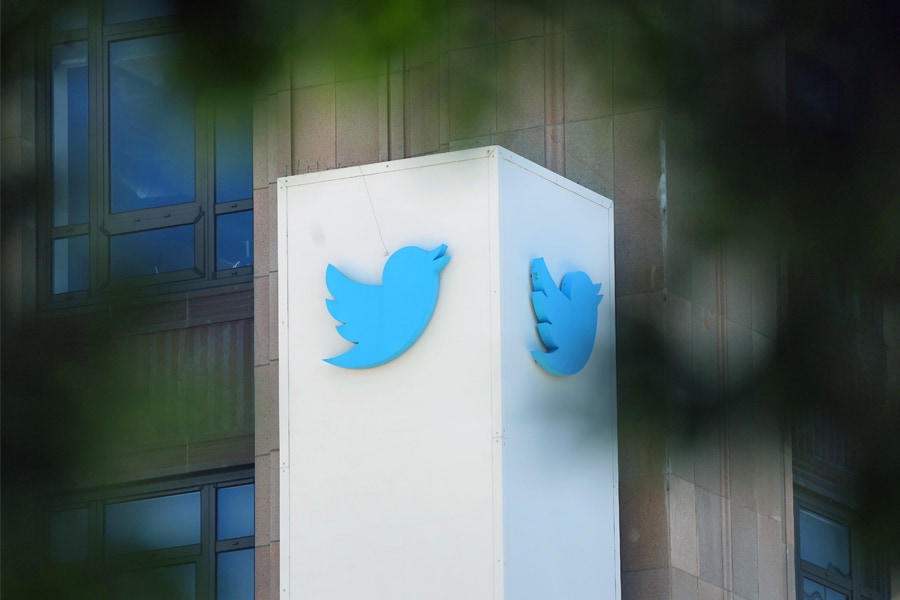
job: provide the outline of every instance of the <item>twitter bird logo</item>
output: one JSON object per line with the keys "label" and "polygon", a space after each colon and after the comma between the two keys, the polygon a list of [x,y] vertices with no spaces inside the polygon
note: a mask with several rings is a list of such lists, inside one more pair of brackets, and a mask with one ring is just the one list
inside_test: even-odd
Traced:
{"label": "twitter bird logo", "polygon": [[399,249],[389,257],[383,269],[382,285],[367,285],[351,280],[330,263],[326,270],[326,285],[333,299],[326,299],[327,308],[331,315],[343,324],[335,327],[341,336],[356,345],[344,353],[324,361],[343,368],[360,369],[375,367],[397,358],[414,344],[428,324],[435,308],[439,290],[439,274],[451,258],[446,253],[447,245],[443,244],[430,251],[411,246]]}
{"label": "twitter bird logo", "polygon": [[531,272],[533,289],[532,298],[533,308],[538,321],[538,333],[548,352],[532,351],[533,358],[548,373],[558,376],[570,375],[578,372],[586,365],[593,348],[598,319],[597,307],[604,296],[598,294],[602,284],[594,284],[588,275],[582,271],[570,272],[563,277],[560,289],[555,284],[543,258],[532,259]]}

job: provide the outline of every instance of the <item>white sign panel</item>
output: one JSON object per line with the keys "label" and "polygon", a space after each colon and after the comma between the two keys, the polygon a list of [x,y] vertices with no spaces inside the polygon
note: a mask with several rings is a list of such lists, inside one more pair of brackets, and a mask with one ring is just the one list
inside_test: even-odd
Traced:
{"label": "white sign panel", "polygon": [[[337,599],[357,598],[540,599],[619,598],[614,325],[613,221],[612,202],[499,147],[491,147],[279,179],[279,252],[281,520],[281,582],[283,598]],[[589,438],[570,412],[587,404],[598,419]]]}

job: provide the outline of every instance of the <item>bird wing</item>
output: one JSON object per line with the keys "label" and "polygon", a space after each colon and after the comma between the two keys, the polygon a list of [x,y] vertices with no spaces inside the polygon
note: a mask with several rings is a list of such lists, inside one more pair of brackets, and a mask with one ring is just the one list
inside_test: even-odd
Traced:
{"label": "bird wing", "polygon": [[333,299],[326,299],[327,308],[332,317],[344,324],[336,327],[339,334],[346,340],[357,343],[369,336],[376,325],[380,308],[383,287],[359,283],[345,276],[333,265],[329,264],[326,270],[326,285]]}
{"label": "bird wing", "polygon": [[533,288],[532,299],[533,308],[538,321],[538,329],[542,340],[549,349],[556,349],[559,345],[555,339],[553,324],[558,324],[565,320],[566,307],[569,301],[555,284],[543,258],[533,259],[531,272]]}

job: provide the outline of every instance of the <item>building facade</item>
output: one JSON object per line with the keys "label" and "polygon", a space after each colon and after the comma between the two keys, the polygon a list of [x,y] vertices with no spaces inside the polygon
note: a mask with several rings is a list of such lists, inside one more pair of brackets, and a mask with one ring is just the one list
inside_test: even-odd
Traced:
{"label": "building facade", "polygon": [[[709,204],[720,192],[699,149],[703,133],[680,109],[648,32],[671,25],[671,17],[655,7],[553,1],[545,3],[467,2],[439,14],[432,35],[382,59],[346,51],[341,43],[296,49],[278,57],[249,95],[244,88],[186,96],[166,59],[180,44],[195,42],[171,2],[93,2],[43,14],[6,3],[2,84],[4,395],[3,401],[4,541],[31,544],[15,562],[5,542],[3,586],[15,592],[98,586],[115,594],[173,584],[182,597],[278,598],[280,593],[278,264],[276,190],[278,177],[498,144],[614,201],[618,368],[621,597],[630,600],[891,599],[889,559],[866,554],[854,527],[850,452],[828,420],[789,427],[778,411],[758,410],[767,387],[797,285],[776,235],[708,236],[730,223]],[[867,386],[895,391],[898,354],[897,312],[886,303],[848,301],[847,329],[863,349],[849,358]],[[783,31],[757,46],[760,100],[784,116],[811,90],[841,79],[853,65],[840,65],[805,87],[791,78],[796,46],[819,65],[816,51]],[[732,25],[755,18],[723,3],[677,23],[713,45]],[[316,25],[339,41],[353,34],[354,21],[337,18]],[[829,118],[828,93],[816,93],[811,102]],[[50,557],[55,570],[45,571],[37,556]]]}

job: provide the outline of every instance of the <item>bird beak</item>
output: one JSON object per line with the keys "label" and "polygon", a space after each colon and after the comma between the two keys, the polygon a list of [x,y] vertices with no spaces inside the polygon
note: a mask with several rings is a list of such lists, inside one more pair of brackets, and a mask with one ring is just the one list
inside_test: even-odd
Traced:
{"label": "bird beak", "polygon": [[434,264],[435,270],[439,272],[443,269],[450,260],[450,256],[446,255],[447,246],[446,244],[442,244],[428,253]]}

